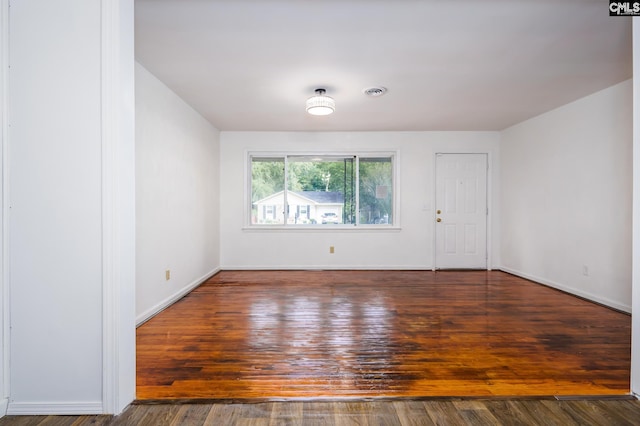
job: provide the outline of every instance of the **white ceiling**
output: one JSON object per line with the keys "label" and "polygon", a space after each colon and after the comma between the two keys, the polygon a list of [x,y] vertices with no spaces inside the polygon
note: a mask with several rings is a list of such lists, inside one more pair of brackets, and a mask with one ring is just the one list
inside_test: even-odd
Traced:
{"label": "white ceiling", "polygon": [[[632,77],[631,17],[608,17],[608,1],[597,0],[136,0],[136,59],[220,130],[334,131],[397,130],[500,130]],[[320,86],[337,101],[335,114],[316,118],[305,113],[304,102]],[[388,88],[387,94],[378,98],[365,97],[362,89],[380,85]]]}

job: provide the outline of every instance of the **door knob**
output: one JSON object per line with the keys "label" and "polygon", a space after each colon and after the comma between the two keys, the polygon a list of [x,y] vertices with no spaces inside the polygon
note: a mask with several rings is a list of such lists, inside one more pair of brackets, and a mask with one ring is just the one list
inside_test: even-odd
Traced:
{"label": "door knob", "polygon": [[436,214],[437,212],[437,214],[441,214],[441,210],[437,210]]}
{"label": "door knob", "polygon": [[441,218],[437,218],[436,220],[437,222],[441,222],[442,219]]}

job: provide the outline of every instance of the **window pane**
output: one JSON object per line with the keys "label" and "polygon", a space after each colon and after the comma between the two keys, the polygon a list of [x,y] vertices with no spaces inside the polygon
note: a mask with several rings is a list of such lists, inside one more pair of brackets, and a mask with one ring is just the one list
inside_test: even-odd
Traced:
{"label": "window pane", "polygon": [[360,219],[361,224],[393,224],[393,183],[392,179],[393,173],[392,158],[386,157],[384,158],[360,158],[359,163],[359,197]]}
{"label": "window pane", "polygon": [[251,157],[251,168],[252,172],[251,181],[251,224],[284,224],[284,158],[265,158]]}
{"label": "window pane", "polygon": [[355,178],[354,157],[290,156],[288,160],[288,187],[287,198],[288,208],[287,223],[300,225],[329,224],[351,224],[355,222],[354,183]]}
{"label": "window pane", "polygon": [[[393,156],[367,157],[360,157],[345,155],[283,155],[277,157],[260,156],[250,156],[251,170],[251,225],[355,225],[357,218],[362,225],[384,225],[393,223],[393,198]],[[359,199],[356,204],[356,189],[359,189]],[[356,164],[360,165],[356,173]]]}

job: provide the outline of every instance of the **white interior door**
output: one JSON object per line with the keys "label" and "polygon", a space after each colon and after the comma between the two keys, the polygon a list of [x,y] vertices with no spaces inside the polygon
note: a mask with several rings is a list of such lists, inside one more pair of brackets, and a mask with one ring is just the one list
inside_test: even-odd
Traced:
{"label": "white interior door", "polygon": [[436,154],[436,167],[435,264],[437,269],[465,268],[470,269],[487,269],[487,154]]}

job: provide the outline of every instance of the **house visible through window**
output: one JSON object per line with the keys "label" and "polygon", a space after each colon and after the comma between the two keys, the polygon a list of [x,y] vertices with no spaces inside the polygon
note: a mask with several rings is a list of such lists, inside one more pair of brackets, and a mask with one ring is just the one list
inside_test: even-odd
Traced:
{"label": "house visible through window", "polygon": [[370,155],[329,156],[291,155],[270,156],[258,155],[250,155],[251,177],[250,224],[256,225],[393,225],[393,155],[374,156]]}

